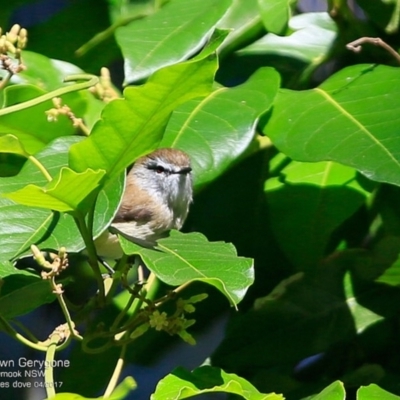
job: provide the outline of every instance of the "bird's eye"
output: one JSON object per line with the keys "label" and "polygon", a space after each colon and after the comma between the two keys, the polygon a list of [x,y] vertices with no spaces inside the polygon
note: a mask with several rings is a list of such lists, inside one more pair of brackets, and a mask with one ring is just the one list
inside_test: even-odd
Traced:
{"label": "bird's eye", "polygon": [[161,166],[156,166],[155,170],[158,174],[163,173],[165,172],[165,168]]}

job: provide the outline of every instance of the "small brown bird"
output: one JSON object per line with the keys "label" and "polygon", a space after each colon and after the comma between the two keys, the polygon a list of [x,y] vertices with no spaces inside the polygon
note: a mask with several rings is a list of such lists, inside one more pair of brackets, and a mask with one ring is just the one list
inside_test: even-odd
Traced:
{"label": "small brown bird", "polygon": [[[114,228],[120,231],[129,239],[140,244],[154,244],[156,240],[167,235],[171,229],[180,229],[186,219],[193,194],[191,169],[189,155],[177,149],[163,148],[137,159],[127,176],[125,191],[119,208],[111,225]],[[99,256],[116,259],[120,258],[123,253],[117,236],[107,231],[94,241]]]}

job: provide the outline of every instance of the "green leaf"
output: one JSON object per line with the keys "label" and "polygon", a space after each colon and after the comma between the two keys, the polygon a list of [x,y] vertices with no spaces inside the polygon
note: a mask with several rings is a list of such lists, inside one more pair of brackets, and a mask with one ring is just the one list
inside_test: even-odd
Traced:
{"label": "green leaf", "polygon": [[376,281],[382,283],[384,283],[393,286],[400,286],[400,258],[398,258],[395,263],[382,274]]}
{"label": "green leaf", "polygon": [[215,56],[210,56],[203,59],[171,66],[159,71],[150,78],[147,83],[139,87],[130,87],[124,90],[125,99],[118,99],[111,102],[104,108],[101,121],[96,124],[89,138],[71,147],[70,156],[70,166],[80,173],[88,168],[107,170],[107,177],[111,180],[118,175],[137,158],[156,148],[161,138],[171,112],[179,105],[195,97],[204,96],[210,92],[214,74],[217,66]]}
{"label": "green leaf", "polygon": [[251,41],[258,36],[259,32],[263,31],[263,27],[260,16],[258,4],[258,0],[233,0],[232,4],[224,16],[217,24],[217,28],[228,29],[231,31],[227,38],[221,46],[220,51],[224,54],[230,53],[234,50]]}
{"label": "green leaf", "polygon": [[296,0],[258,0],[258,3],[262,20],[265,27],[267,31],[273,33],[278,34],[282,34],[286,28],[288,22],[291,15],[291,4],[296,2]]}
{"label": "green leaf", "polygon": [[[269,219],[273,232],[286,256],[299,270],[306,271],[314,270],[323,257],[327,249],[332,233],[364,203],[368,193],[358,184],[356,172],[353,168],[330,162],[310,163],[291,162],[288,166],[281,171],[279,178],[270,178],[265,185],[266,198],[269,206]],[[294,207],[293,199],[296,199]]]}
{"label": "green leaf", "polygon": [[357,394],[357,400],[399,400],[400,398],[400,397],[393,394],[381,388],[377,385],[376,384],[372,384],[365,387],[362,387],[358,389]]}
{"label": "green leaf", "polygon": [[139,254],[149,269],[160,279],[167,284],[177,286],[194,281],[202,281],[214,286],[227,297],[232,305],[238,304],[243,298],[248,288],[253,282],[254,278],[253,261],[248,258],[238,257],[235,249],[232,244],[221,242],[210,242],[200,233],[183,234],[172,230],[168,238],[158,240],[157,249],[142,248],[120,236],[121,246],[126,254]]}
{"label": "green leaf", "polygon": [[[60,136],[68,136],[75,133],[75,129],[69,119],[65,116],[60,117],[57,122],[49,122],[47,118],[46,111],[54,107],[51,101],[47,101],[22,110],[1,116],[0,123],[0,131],[2,135],[7,134],[11,134],[17,137],[29,154],[33,154],[45,147],[50,142]],[[24,102],[42,95],[47,92],[32,85],[22,85],[10,86],[5,89],[5,102],[4,107]],[[75,104],[79,96],[77,93],[71,93],[62,97],[63,100],[71,105]]]}
{"label": "green leaf", "polygon": [[[137,387],[135,380],[131,377],[128,376],[117,386],[111,395],[107,397],[107,400],[123,400],[127,398],[127,396]],[[77,394],[71,393],[59,393],[55,396],[47,400],[98,400],[105,399],[104,396],[94,398],[90,398],[82,396]]]}
{"label": "green leaf", "polygon": [[39,278],[22,274],[13,274],[13,275],[5,277],[0,295],[0,315],[4,318],[8,320],[28,313],[45,303],[50,303],[55,300],[56,297],[51,288],[49,282]]}
{"label": "green leaf", "polygon": [[145,18],[132,22],[128,26],[119,28],[116,33],[116,39],[121,48],[125,61],[125,80],[130,83],[147,77],[157,70],[161,68],[189,58],[203,46],[213,28],[229,7],[231,0],[192,0],[188,2],[184,0],[175,0],[167,3],[156,13]]}
{"label": "green leaf", "polygon": [[[14,258],[18,255],[31,253],[29,249],[31,244],[36,244],[42,249],[59,249],[61,245],[66,247],[68,252],[75,252],[80,250],[84,247],[83,242],[72,216],[39,208],[23,206],[1,196],[2,194],[18,190],[34,182],[40,186],[44,186],[47,182],[43,175],[33,163],[27,161],[19,174],[11,178],[0,178],[0,260],[6,260]],[[98,235],[112,220],[118,206],[124,186],[124,176],[121,175],[107,185],[100,193],[97,199],[94,220],[94,236]],[[53,142],[42,151],[34,155],[53,176],[57,175],[62,167],[68,164],[68,151],[72,143],[80,142],[82,138],[73,136],[60,138]]]}
{"label": "green leaf", "polygon": [[[26,69],[20,73],[11,82],[20,84],[23,83],[34,85],[47,91],[51,91],[61,88],[65,78],[70,75],[79,74],[83,73],[82,69],[73,64],[63,61],[49,58],[44,55],[24,50],[23,58]],[[101,109],[105,106],[104,102],[96,98],[93,94],[88,91],[82,91],[69,94],[63,97],[63,103],[69,106],[77,118],[82,118],[90,129],[99,118]],[[68,118],[60,116],[58,122],[47,125],[57,125],[61,119]]]}
{"label": "green leaf", "polygon": [[190,372],[182,368],[177,368],[159,382],[154,393],[151,396],[151,400],[176,400],[183,399],[205,393],[216,393],[220,392],[236,394],[247,400],[285,400],[282,395],[273,393],[269,394],[262,394],[250,383],[246,380],[234,374],[227,373],[218,368],[207,366],[197,368]]}
{"label": "green leaf", "polygon": [[[344,286],[345,294],[347,303],[353,317],[355,326],[357,333],[361,333],[369,327],[374,324],[384,319],[384,317],[374,312],[370,309],[365,307],[357,301],[357,298],[354,293],[351,277],[349,273],[345,274]],[[355,259],[357,256],[355,254]]]}
{"label": "green leaf", "polygon": [[283,90],[277,95],[271,117],[264,129],[265,133],[283,153],[298,161],[335,161],[355,168],[373,180],[400,185],[400,138],[398,134],[400,99],[400,69],[386,66],[357,65],[341,70],[315,89],[300,91]]}
{"label": "green leaf", "polygon": [[26,70],[19,73],[17,77],[13,78],[12,82],[20,84],[22,83],[34,85],[48,91],[56,90],[62,85],[65,77],[69,75],[79,74],[83,73],[82,69],[73,64],[64,61],[52,59],[38,53],[24,50],[23,55],[23,59]]}
{"label": "green leaf", "polygon": [[[246,55],[253,55],[270,54],[298,59],[308,63],[319,64],[324,60],[330,51],[337,34],[337,27],[335,21],[330,17],[328,13],[320,12],[322,13],[308,13],[297,15],[290,19],[289,26],[292,32],[287,36],[278,36],[273,33],[269,33],[262,38],[256,41],[237,53],[239,54]],[[277,25],[272,32],[279,28]],[[286,9],[284,13],[289,13]],[[269,1],[271,4],[276,2]],[[289,1],[283,0],[284,3]]]}
{"label": "green leaf", "polygon": [[30,153],[27,153],[19,139],[15,136],[10,134],[6,134],[8,135],[0,136],[0,153],[9,153],[16,154],[20,155],[24,157],[28,157]]}
{"label": "green leaf", "polygon": [[99,187],[101,181],[105,174],[105,171],[94,171],[89,169],[82,173],[78,173],[64,166],[60,171],[59,176],[56,177],[43,188],[32,184],[14,192],[2,195],[20,204],[32,207],[39,207],[61,212],[75,212],[80,211],[85,214],[88,210],[90,206],[85,200]]}
{"label": "green leaf", "polygon": [[335,381],[321,391],[319,394],[308,397],[307,396],[307,400],[345,400],[346,398],[346,394],[343,383],[339,381]]}
{"label": "green leaf", "polygon": [[[349,310],[343,291],[343,282],[344,272],[352,260],[337,260],[333,257],[324,263],[323,267],[311,274],[297,273],[284,280],[267,296],[259,298],[255,301],[253,307],[241,314],[236,315],[231,322],[224,339],[212,356],[212,364],[239,373],[255,367],[259,370],[270,370],[279,365],[286,365],[293,369],[302,359],[324,352],[340,343],[354,339],[355,332],[353,318]],[[335,369],[341,366],[341,359],[333,359],[329,368]],[[263,382],[263,390],[267,392],[273,390],[273,382]]]}
{"label": "green leaf", "polygon": [[264,68],[259,70],[245,83],[234,88],[222,88],[215,91],[205,98],[192,100],[182,105],[174,111],[165,132],[163,139],[160,144],[161,147],[176,147],[189,153],[195,173],[195,184],[199,187],[213,180],[227,170],[246,150],[254,137],[257,118],[263,113],[269,109],[279,86],[279,75],[273,68]]}

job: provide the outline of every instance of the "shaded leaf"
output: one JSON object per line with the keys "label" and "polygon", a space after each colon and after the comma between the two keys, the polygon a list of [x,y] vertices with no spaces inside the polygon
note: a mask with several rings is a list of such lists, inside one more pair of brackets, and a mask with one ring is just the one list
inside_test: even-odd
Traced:
{"label": "shaded leaf", "polygon": [[[263,37],[238,52],[238,54],[249,55],[272,54],[298,59],[308,63],[320,64],[328,54],[337,35],[337,27],[334,20],[326,13],[308,13],[297,15],[290,19],[289,25],[291,32],[288,36],[277,36],[274,30]],[[288,10],[280,8],[280,12],[288,14]],[[275,7],[275,2],[269,1],[271,7]],[[283,0],[286,4],[289,0]]]}
{"label": "shaded leaf", "polygon": [[343,383],[339,381],[335,381],[328,386],[319,393],[317,395],[313,395],[307,398],[307,400],[345,400],[346,396],[346,394]]}
{"label": "shaded leaf", "polygon": [[39,278],[22,274],[13,274],[13,275],[3,278],[4,283],[3,284],[0,297],[0,315],[6,319],[11,319],[28,313],[45,303],[50,303],[55,300],[56,297],[51,288],[49,282]]}
{"label": "shaded leaf", "polygon": [[[49,58],[44,55],[24,50],[24,54],[23,58],[26,69],[17,75],[11,82],[20,84],[23,83],[29,83],[47,91],[56,90],[62,86],[65,78],[70,75],[79,74],[83,73],[82,69],[73,64],[63,61]],[[87,90],[69,94],[63,97],[63,103],[69,106],[76,117],[84,119],[86,125],[91,128],[95,122],[99,119],[101,110],[105,107],[105,103],[95,97],[95,96]]]}
{"label": "shaded leaf", "polygon": [[202,281],[215,287],[227,297],[232,305],[239,303],[244,296],[249,286],[253,283],[254,277],[253,263],[251,259],[237,256],[236,250],[232,244],[221,242],[210,242],[200,233],[183,234],[172,230],[168,238],[158,240],[157,249],[148,249],[140,247],[120,236],[121,246],[126,254],[139,254],[149,269],[160,279],[167,284],[174,286],[178,286],[193,281]]}
{"label": "shaded leaf", "polygon": [[[314,269],[323,257],[333,232],[363,204],[368,194],[358,183],[356,171],[352,168],[331,162],[309,163],[292,162],[280,172],[280,178],[272,178],[266,181],[265,187],[266,197],[269,207],[269,218],[273,232],[286,255],[297,268],[303,271],[309,271]],[[296,206],[293,206],[294,198]]]}
{"label": "shaded leaf", "polygon": [[244,313],[234,316],[229,326],[224,339],[212,356],[213,365],[226,368],[233,372],[240,374],[251,369],[269,369],[283,364],[294,368],[296,364],[307,357],[327,351],[331,346],[354,337],[355,333],[352,316],[349,310],[343,291],[343,282],[344,270],[349,266],[341,260],[338,263],[333,258],[311,276],[303,273],[298,273],[284,280],[267,296],[258,298],[251,309]]}
{"label": "shaded leaf", "polygon": [[220,392],[236,394],[247,400],[284,400],[282,395],[273,393],[269,394],[262,394],[248,381],[234,374],[227,373],[218,368],[207,366],[196,368],[191,373],[183,368],[178,368],[164,378],[159,381],[155,391],[151,396],[151,400],[174,400],[183,399],[205,393],[216,393]]}
{"label": "shaded leaf", "polygon": [[227,12],[217,24],[217,28],[230,29],[230,34],[221,46],[220,50],[223,54],[230,53],[234,50],[241,47],[243,44],[253,40],[253,38],[257,36],[259,32],[263,31],[263,27],[259,11],[258,0],[233,0],[232,5],[229,7]]}
{"label": "shaded leaf", "polygon": [[264,25],[268,32],[278,34],[282,34],[286,28],[290,17],[291,13],[290,5],[297,0],[258,0],[258,3],[262,20]]}
{"label": "shaded leaf", "polygon": [[71,147],[70,156],[70,166],[80,173],[88,168],[107,170],[107,177],[111,180],[118,175],[137,158],[155,149],[161,138],[168,119],[172,110],[182,103],[195,97],[207,95],[210,91],[213,78],[217,64],[214,56],[210,56],[203,59],[171,66],[157,72],[143,86],[126,88],[124,92],[125,99],[118,99],[111,102],[104,108],[101,121],[96,124],[89,138]]}
{"label": "shaded leaf", "polygon": [[[136,383],[132,377],[126,377],[115,389],[112,394],[107,397],[108,400],[121,400],[126,399],[129,394],[135,389]],[[73,393],[59,393],[50,399],[53,400],[95,400],[106,399],[102,396],[94,398],[90,398],[86,397]]]}
{"label": "shaded leaf", "polygon": [[213,180],[224,172],[245,152],[255,135],[255,129],[258,117],[270,107],[279,86],[279,74],[271,68],[259,69],[246,83],[234,88],[222,88],[215,91],[205,98],[192,100],[182,105],[174,111],[166,129],[163,139],[160,144],[161,147],[176,147],[185,151],[191,156],[191,162],[195,172],[195,186],[201,186]]}
{"label": "shaded leaf", "polygon": [[[0,226],[0,260],[6,260],[11,259],[18,255],[29,253],[29,246],[35,242],[41,249],[58,249],[64,245],[70,253],[83,249],[83,241],[72,217],[67,214],[62,214],[44,209],[23,206],[5,198],[0,195],[0,218],[2,222]],[[124,184],[123,175],[109,183],[100,193],[97,200],[94,221],[94,236],[98,235],[111,221],[119,203]],[[53,176],[57,175],[62,167],[67,165],[68,153],[71,144],[82,141],[81,137],[69,137],[59,138],[35,156]],[[0,194],[16,191],[34,182],[41,187],[47,184],[46,179],[34,164],[27,160],[19,175],[11,178],[0,178]]]}
{"label": "shaded leaf", "polygon": [[[60,136],[68,136],[75,133],[75,129],[70,121],[66,116],[60,117],[58,121],[54,123],[48,121],[45,111],[54,107],[52,101],[47,101],[25,109],[1,116],[0,123],[0,130],[1,134],[12,134],[18,138],[28,153],[33,154],[41,150],[50,142]],[[9,86],[5,90],[5,103],[3,107],[9,106],[27,101],[42,95],[46,92],[33,85],[22,85]],[[79,98],[79,94],[75,93],[70,93],[62,97],[62,98],[73,106]]]}
{"label": "shaded leaf", "polygon": [[161,68],[189,58],[203,46],[213,28],[229,7],[231,0],[192,0],[188,2],[184,0],[174,0],[166,4],[155,13],[145,18],[132,22],[128,26],[119,28],[116,33],[116,38],[121,48],[125,61],[125,81],[132,82],[148,77],[155,71]]}
{"label": "shaded leaf", "polygon": [[400,398],[400,397],[393,394],[379,387],[379,386],[375,384],[372,384],[367,386],[359,388],[357,392],[357,400],[399,400]]}
{"label": "shaded leaf", "polygon": [[6,134],[8,135],[0,136],[0,152],[17,154],[26,157],[30,156],[29,155],[29,153],[27,153],[22,144],[16,136],[10,134]]}
{"label": "shaded leaf", "polygon": [[315,89],[300,91],[281,90],[276,97],[271,118],[265,126],[264,131],[281,151],[293,159],[300,161],[335,161],[355,168],[371,179],[400,185],[400,139],[398,132],[400,117],[398,110],[400,106],[400,69],[386,66],[356,65],[339,71]]}

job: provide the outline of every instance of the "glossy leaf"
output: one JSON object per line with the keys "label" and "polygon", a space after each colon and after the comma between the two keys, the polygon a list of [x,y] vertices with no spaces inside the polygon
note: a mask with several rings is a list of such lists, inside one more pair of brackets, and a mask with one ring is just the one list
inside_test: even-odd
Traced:
{"label": "glossy leaf", "polygon": [[357,400],[399,400],[400,398],[400,397],[393,394],[381,388],[377,385],[375,384],[370,384],[372,385],[365,386],[358,389],[357,394]]}
{"label": "glossy leaf", "polygon": [[[280,56],[284,56],[298,59],[308,63],[320,64],[329,53],[337,34],[337,27],[333,19],[331,19],[328,13],[308,13],[297,15],[290,19],[289,25],[291,32],[288,36],[279,36],[273,33],[278,27],[274,27],[274,30],[237,53],[247,55],[274,54]],[[275,2],[269,0],[270,5],[275,6]],[[288,0],[282,1],[286,4]],[[289,13],[286,9],[284,13]]]}
{"label": "glossy leaf", "polygon": [[[296,267],[303,271],[313,270],[323,258],[328,243],[334,230],[347,219],[364,203],[368,194],[357,182],[356,170],[333,162],[307,163],[293,162],[281,171],[280,177],[267,180],[265,187],[266,197],[269,207],[269,217],[272,229],[286,255]],[[295,198],[296,207],[292,205]]]}
{"label": "glossy leaf", "polygon": [[213,28],[229,7],[231,0],[192,0],[188,2],[184,0],[174,0],[166,4],[154,14],[142,19],[135,21],[124,27],[119,28],[116,33],[116,38],[121,48],[125,62],[125,80],[130,83],[147,77],[157,70],[161,68],[189,58],[203,46]]}
{"label": "glossy leaf", "polygon": [[221,392],[235,394],[247,400],[285,400],[282,395],[273,393],[269,394],[262,394],[248,381],[234,374],[227,373],[218,368],[207,366],[197,368],[191,372],[182,368],[178,368],[164,378],[159,381],[155,391],[151,396],[151,400],[176,400],[183,399],[206,393],[216,393]]}
{"label": "glossy leaf", "polygon": [[263,130],[279,149],[291,158],[300,161],[313,161],[332,160],[355,168],[373,180],[400,185],[400,139],[398,132],[400,117],[398,110],[400,106],[400,69],[385,66],[357,65],[341,70],[315,89],[300,91],[282,90],[276,98],[271,118]]}
{"label": "glossy leaf", "polygon": [[295,2],[295,0],[258,0],[258,3],[262,20],[265,27],[268,32],[278,34],[282,34],[286,28],[291,14],[290,4]]}
{"label": "glossy leaf", "polygon": [[6,134],[8,135],[0,136],[0,153],[8,153],[17,154],[26,157],[30,156],[29,155],[29,153],[27,153],[22,144],[16,136],[10,134]]}
{"label": "glossy leaf", "polygon": [[126,254],[139,254],[149,269],[160,279],[167,284],[177,286],[194,281],[200,281],[205,282],[215,287],[227,297],[232,305],[238,304],[244,296],[248,288],[253,283],[254,275],[252,259],[237,256],[236,250],[232,244],[221,242],[210,242],[200,233],[183,234],[177,231],[172,231],[168,238],[158,240],[157,249],[147,249],[138,246],[120,236],[122,248]]}
{"label": "glossy leaf", "polygon": [[59,175],[56,177],[43,188],[36,185],[31,184],[15,192],[2,194],[6,197],[20,204],[32,207],[44,208],[61,212],[75,212],[80,211],[85,214],[90,206],[84,202],[99,186],[101,181],[105,174],[105,171],[94,171],[89,169],[82,173],[78,173],[64,166],[60,171]]}
{"label": "glossy leaf", "polygon": [[339,381],[335,381],[321,391],[319,394],[310,396],[307,400],[345,400],[346,398],[346,394],[343,383]]}
{"label": "glossy leaf", "polygon": [[[28,51],[24,51],[24,62],[26,69],[12,79],[12,83],[19,84],[24,83],[34,85],[47,91],[56,90],[62,86],[65,78],[71,75],[83,73],[82,69],[73,64],[63,61],[49,58],[41,54]],[[102,108],[104,108],[105,103],[98,99],[88,91],[80,91],[63,97],[63,103],[72,109],[76,117],[83,118],[86,125],[91,128],[95,122],[99,119]],[[52,125],[57,125],[59,121],[66,117],[61,117]]]}
{"label": "glossy leaf", "polygon": [[[33,154],[45,147],[50,142],[60,136],[68,136],[75,133],[75,129],[72,125],[71,121],[65,116],[60,117],[58,121],[53,123],[48,121],[45,111],[54,107],[51,101],[47,101],[37,105],[12,113],[1,116],[0,123],[0,130],[1,134],[13,134],[19,139],[28,153]],[[24,85],[20,85],[7,87],[5,90],[5,104],[2,106],[5,107],[26,101],[42,95],[46,92],[33,85]],[[67,102],[76,102],[78,94],[73,93],[62,97]]]}
{"label": "glossy leaf", "polygon": [[195,174],[195,183],[198,188],[215,179],[225,171],[245,152],[254,137],[257,120],[260,115],[269,109],[279,86],[279,76],[276,71],[270,68],[258,70],[245,84],[232,88],[222,88],[215,91],[205,98],[192,100],[184,104],[174,111],[166,129],[163,139],[160,144],[161,147],[176,147],[185,151],[190,155]]}
{"label": "glossy leaf", "polygon": [[228,53],[239,47],[244,43],[246,43],[261,31],[264,29],[262,24],[257,0],[233,0],[232,4],[229,8],[227,12],[217,24],[217,28],[230,29],[230,33],[228,37],[221,46],[222,53]]}
{"label": "glossy leaf", "polygon": [[52,59],[38,53],[24,50],[23,56],[26,69],[17,75],[13,77],[12,83],[21,83],[34,85],[48,91],[55,90],[62,86],[65,77],[70,75],[83,73],[82,69],[73,64],[64,61]]}
{"label": "glossy leaf", "polygon": [[[71,216],[57,213],[45,209],[23,206],[5,198],[0,195],[0,218],[2,222],[0,226],[0,260],[7,260],[21,254],[27,254],[31,244],[35,243],[42,249],[57,249],[61,246],[66,246],[69,252],[80,251],[83,247],[83,241]],[[100,192],[96,205],[96,210],[94,218],[94,235],[97,236],[111,221],[118,205],[123,188],[124,180],[119,177]],[[54,177],[63,166],[67,165],[68,153],[71,144],[81,141],[81,137],[66,137],[58,139],[35,156]],[[10,178],[0,178],[0,194],[16,191],[34,182],[41,187],[47,184],[46,179],[35,165],[28,160],[18,176]]]}
{"label": "glossy leaf", "polygon": [[120,173],[138,157],[156,148],[161,138],[171,112],[179,105],[195,97],[207,95],[210,91],[213,78],[217,65],[214,55],[205,58],[168,67],[156,73],[143,86],[126,88],[124,92],[125,98],[112,101],[104,108],[101,121],[96,124],[89,138],[71,147],[70,156],[70,166],[80,173],[88,168],[107,170],[107,177],[111,180]]}
{"label": "glossy leaf", "polygon": [[11,276],[5,277],[0,295],[0,315],[6,319],[11,319],[26,314],[40,306],[40,305],[54,301],[56,297],[51,288],[49,282],[40,278],[21,274],[14,274]]}

